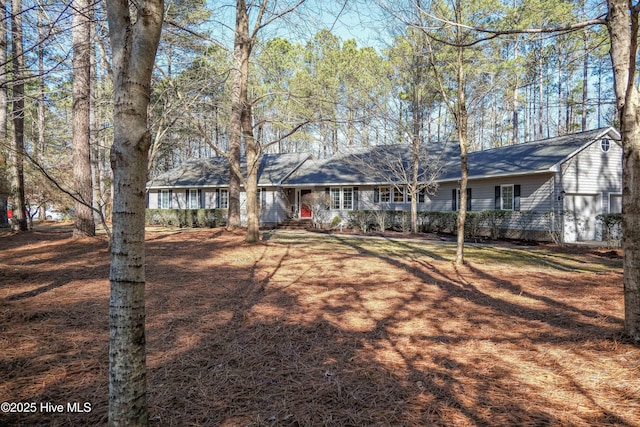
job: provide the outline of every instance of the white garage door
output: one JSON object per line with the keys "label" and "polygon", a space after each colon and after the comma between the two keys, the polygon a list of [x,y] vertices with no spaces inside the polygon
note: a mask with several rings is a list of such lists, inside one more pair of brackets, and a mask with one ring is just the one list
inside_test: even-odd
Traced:
{"label": "white garage door", "polygon": [[566,213],[564,224],[564,241],[569,242],[597,240],[600,233],[598,234],[596,217],[600,212],[600,208],[598,195],[580,194],[566,194],[564,198],[564,209]]}

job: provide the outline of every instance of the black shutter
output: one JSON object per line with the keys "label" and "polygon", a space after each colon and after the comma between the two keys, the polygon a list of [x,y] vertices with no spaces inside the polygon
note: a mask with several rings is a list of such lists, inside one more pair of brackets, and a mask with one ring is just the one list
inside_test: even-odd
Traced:
{"label": "black shutter", "polygon": [[354,210],[358,210],[359,206],[359,200],[358,191],[358,187],[354,187],[353,190],[353,208]]}
{"label": "black shutter", "polygon": [[203,208],[202,193],[202,189],[198,189],[197,191],[198,195],[198,206],[197,204],[198,209],[199,209]]}
{"label": "black shutter", "polygon": [[456,211],[457,209],[457,189],[452,189],[452,211]]}
{"label": "black shutter", "polygon": [[519,212],[520,208],[520,204],[521,186],[519,185],[514,185],[514,210]]}
{"label": "black shutter", "polygon": [[425,201],[425,197],[426,189],[423,189],[419,191],[418,196],[418,203],[424,203]]}
{"label": "black shutter", "polygon": [[162,204],[162,199],[161,194],[162,196],[162,190],[158,190],[157,196],[157,208],[160,209],[162,208],[161,202]]}
{"label": "black shutter", "polygon": [[186,204],[185,208],[190,209],[190,191],[188,188],[186,191]]}
{"label": "black shutter", "polygon": [[169,209],[172,209],[173,207],[173,199],[172,194],[173,194],[172,190],[169,190]]}
{"label": "black shutter", "polygon": [[374,187],[374,203],[376,203],[376,204],[380,202],[380,191],[379,187]]}
{"label": "black shutter", "polygon": [[217,188],[216,191],[216,208],[221,208],[221,193],[219,188]]}
{"label": "black shutter", "polygon": [[499,186],[495,186],[495,206],[494,204],[495,210],[500,210],[501,208],[501,187]]}
{"label": "black shutter", "polygon": [[467,188],[466,192],[467,196],[467,200],[466,205],[467,210],[470,211],[472,210],[472,202],[471,204],[472,198],[472,190],[471,188]]}

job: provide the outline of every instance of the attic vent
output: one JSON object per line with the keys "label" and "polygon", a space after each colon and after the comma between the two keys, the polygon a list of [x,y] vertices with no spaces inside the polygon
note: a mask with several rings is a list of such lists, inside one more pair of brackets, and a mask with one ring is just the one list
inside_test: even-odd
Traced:
{"label": "attic vent", "polygon": [[610,148],[610,140],[608,139],[602,139],[600,142],[600,147],[603,153],[604,152],[608,152]]}

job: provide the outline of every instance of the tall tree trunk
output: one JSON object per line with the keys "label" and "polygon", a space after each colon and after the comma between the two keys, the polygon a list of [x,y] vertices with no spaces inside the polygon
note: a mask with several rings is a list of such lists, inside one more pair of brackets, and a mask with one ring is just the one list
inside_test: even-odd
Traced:
{"label": "tall tree trunk", "polygon": [[609,14],[607,19],[611,47],[610,52],[613,68],[616,103],[619,114],[624,155],[623,182],[623,247],[624,251],[623,270],[625,313],[625,331],[634,342],[640,343],[640,95],[636,82],[636,60],[638,52],[638,9],[626,0],[608,0]]}
{"label": "tall tree trunk", "polygon": [[93,204],[93,195],[90,140],[91,56],[90,40],[92,17],[92,7],[87,0],[74,0],[73,25],[73,94],[72,117],[73,141],[73,168],[76,194],[79,200],[75,204],[75,215],[73,237],[95,236],[95,222],[92,208]]}
{"label": "tall tree trunk", "polygon": [[[7,45],[7,5],[5,0],[0,0],[0,8],[2,15],[0,18],[0,144],[7,144],[8,110],[7,74],[8,68],[6,64],[7,57],[6,53]],[[10,188],[10,184],[4,173],[0,177],[0,226],[4,226],[8,223],[7,212],[7,205]],[[0,168],[4,170],[7,164],[6,157],[0,153]]]}
{"label": "tall tree trunk", "polygon": [[[461,169],[460,190],[460,202],[459,211],[457,219],[457,243],[455,264],[459,266],[464,264],[464,245],[465,225],[467,206],[467,186],[468,176],[467,153],[467,133],[468,117],[466,105],[464,63],[464,51],[460,34],[461,30],[458,26],[456,29],[456,38],[459,45],[457,48],[457,95],[456,124],[458,135],[460,150],[460,165]],[[462,23],[461,4],[461,0],[456,0],[456,22]]]}
{"label": "tall tree trunk", "polygon": [[583,63],[583,81],[582,100],[581,123],[581,131],[587,131],[588,107],[588,86],[589,74],[588,70],[589,62],[588,37],[586,28],[583,31],[584,54]]}
{"label": "tall tree trunk", "polygon": [[24,188],[24,170],[23,166],[24,156],[24,83],[22,79],[24,59],[23,54],[21,0],[12,0],[12,13],[11,22],[13,66],[13,112],[12,163],[12,180],[11,187],[13,211],[13,219],[12,228],[16,231],[27,231],[27,224]]}
{"label": "tall tree trunk", "polygon": [[109,317],[110,321],[109,374],[109,426],[142,426],[148,424],[146,389],[145,319],[145,231],[144,226],[146,199],[145,195],[146,173],[151,136],[147,122],[151,77],[162,26],[164,4],[162,0],[142,0],[134,5],[126,0],[107,0],[107,12],[113,59],[114,89],[114,140],[110,156],[113,173],[114,201],[112,220]]}
{"label": "tall tree trunk", "polygon": [[237,176],[236,171],[240,170],[241,152],[242,116],[245,106],[246,97],[243,99],[243,91],[247,91],[246,85],[248,80],[248,64],[251,47],[251,41],[249,33],[248,13],[245,0],[236,0],[236,21],[233,60],[231,113],[229,125],[229,142],[228,153],[230,165],[229,178],[229,197],[227,227],[231,229],[241,226],[240,207],[241,177]]}
{"label": "tall tree trunk", "polygon": [[247,232],[245,240],[248,243],[254,243],[259,241],[259,222],[260,216],[258,198],[258,178],[260,155],[260,148],[255,139],[253,133],[251,115],[251,108],[249,106],[243,115],[243,132],[245,145],[247,168],[246,191],[247,219]]}
{"label": "tall tree trunk", "polygon": [[[517,71],[514,74],[514,83],[512,97],[513,97],[512,104],[512,126],[513,128],[511,144],[515,145],[519,143],[519,134],[518,130],[519,126],[519,105],[520,107],[518,96],[519,98],[518,88],[519,84],[518,73]],[[517,35],[514,44],[514,60],[516,63],[516,69],[517,69],[517,65],[519,50],[519,41]]]}

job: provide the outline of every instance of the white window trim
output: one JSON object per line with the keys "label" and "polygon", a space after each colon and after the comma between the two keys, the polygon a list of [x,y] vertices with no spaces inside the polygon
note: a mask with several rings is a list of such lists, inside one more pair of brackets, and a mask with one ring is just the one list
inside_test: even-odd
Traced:
{"label": "white window trim", "polygon": [[198,190],[196,189],[189,189],[189,205],[186,207],[189,209],[199,209],[200,207],[200,200],[198,196]]}
{"label": "white window trim", "polygon": [[[508,184],[510,185],[501,185],[500,188],[500,204],[501,210],[508,211],[514,211],[515,197],[515,189],[513,184]],[[511,188],[511,207],[509,208],[505,208],[504,191],[503,193],[504,188]]]}
{"label": "white window trim", "polygon": [[[330,206],[331,210],[353,210],[354,202],[354,187],[330,187],[329,191],[331,202]],[[345,193],[351,192],[351,207],[345,207]],[[338,196],[338,199],[334,198],[334,194]]]}
{"label": "white window trim", "polygon": [[[406,188],[402,186],[402,191],[399,190],[395,187],[393,187],[392,197],[391,199],[393,203],[400,204],[407,203],[407,195]],[[395,195],[401,192],[402,192],[402,201],[397,201]]]}
{"label": "white window trim", "polygon": [[[229,199],[229,190],[227,189],[220,189],[219,194],[220,199],[218,203],[221,209],[228,209]],[[225,194],[224,198],[223,194]]]}
{"label": "white window trim", "polygon": [[[343,189],[342,187],[341,197],[342,195],[341,204],[342,210],[353,210],[354,202],[354,192],[353,187],[344,187]],[[346,192],[350,192],[351,196],[350,202],[351,206],[350,207],[346,207],[346,199],[345,195],[348,193]]]}
{"label": "white window trim", "polygon": [[[379,187],[379,202],[382,203],[390,203],[392,199],[392,188],[389,186],[383,186]],[[383,191],[386,193],[384,193],[387,198],[387,200],[383,200]]]}
{"label": "white window trim", "polygon": [[169,190],[160,190],[160,206],[157,207],[160,209],[171,209],[171,199],[170,201],[171,191]]}

